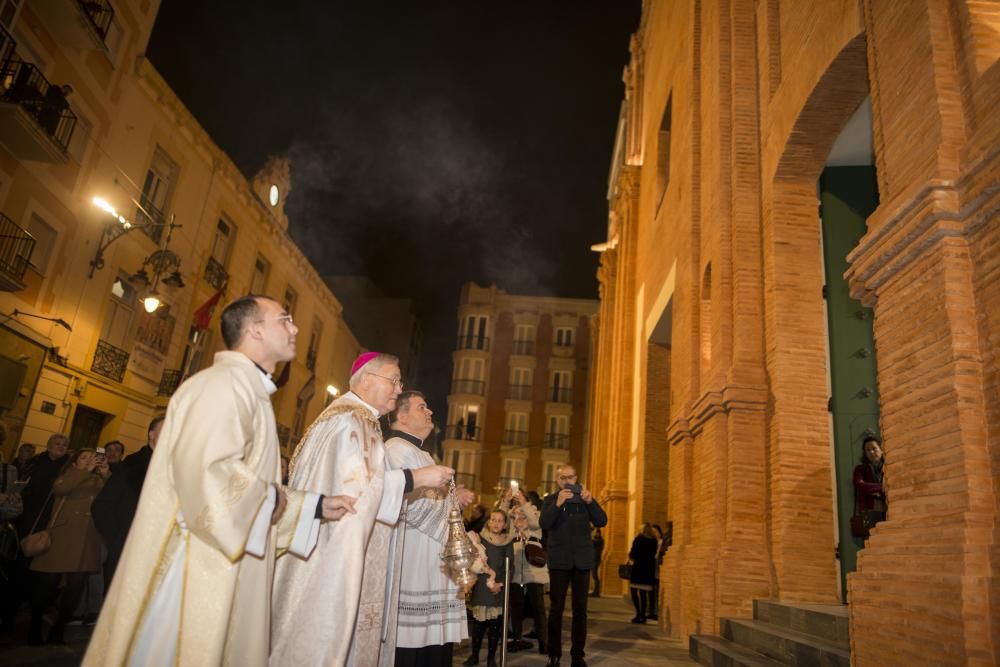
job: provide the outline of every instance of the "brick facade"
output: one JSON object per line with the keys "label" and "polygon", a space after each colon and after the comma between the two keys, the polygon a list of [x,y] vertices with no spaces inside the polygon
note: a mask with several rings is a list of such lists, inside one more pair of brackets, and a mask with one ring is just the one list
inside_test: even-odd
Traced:
{"label": "brick facade", "polygon": [[[851,294],[873,309],[881,431],[885,444],[890,515],[873,533],[847,582],[855,664],[996,664],[1000,658],[1000,551],[996,543],[1000,472],[1000,369],[995,348],[1000,333],[999,119],[994,110],[1000,100],[1000,18],[982,2],[951,0],[881,2],[784,0],[667,2],[647,1],[625,73],[625,100],[612,177],[609,232],[599,271],[601,306],[597,322],[589,475],[610,513],[603,574],[610,590],[639,522],[665,518],[674,522],[673,541],[662,570],[662,621],[674,636],[717,631],[719,616],[749,616],[754,597],[828,603],[840,600],[828,397],[827,326],[816,184],[836,141],[861,103],[868,97],[880,204],[848,259]],[[667,307],[672,315],[668,356],[650,338]]]}

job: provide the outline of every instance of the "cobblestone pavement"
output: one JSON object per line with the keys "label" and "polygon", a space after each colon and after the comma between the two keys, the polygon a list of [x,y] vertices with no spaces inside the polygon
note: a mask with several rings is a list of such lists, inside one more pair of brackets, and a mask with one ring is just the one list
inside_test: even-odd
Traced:
{"label": "cobblestone pavement", "polygon": [[[685,667],[698,665],[688,657],[687,643],[670,638],[656,624],[636,625],[629,622],[635,613],[632,605],[622,598],[605,598],[589,598],[588,615],[588,638],[586,650],[586,661],[590,667],[644,667],[648,666],[667,667]],[[508,654],[507,666],[516,667],[541,667],[547,664],[547,656],[538,655],[537,648]],[[569,655],[571,618],[568,601],[563,623],[563,652],[561,664],[567,667],[571,664]],[[454,666],[459,666],[470,655],[467,641],[455,650]],[[480,655],[480,665],[486,665],[485,640]]]}
{"label": "cobblestone pavement", "polygon": [[[635,625],[628,623],[634,612],[630,604],[622,598],[589,598],[589,626],[586,661],[592,667],[643,667],[655,665],[659,667],[684,667],[697,665],[688,658],[687,644],[669,637],[655,624]],[[80,664],[92,627],[73,625],[66,628],[67,646],[50,646],[32,647],[21,645],[11,634],[0,635],[0,667],[70,667]],[[533,649],[509,654],[507,664],[512,667],[540,667],[546,665],[547,657],[538,654],[537,649]],[[569,667],[569,632],[571,618],[567,610],[563,625],[563,665]],[[467,642],[461,646],[456,647],[454,665],[459,666],[468,656],[469,650]],[[486,650],[484,645],[480,655],[480,665],[486,665]],[[22,617],[19,630],[26,634],[27,617]]]}

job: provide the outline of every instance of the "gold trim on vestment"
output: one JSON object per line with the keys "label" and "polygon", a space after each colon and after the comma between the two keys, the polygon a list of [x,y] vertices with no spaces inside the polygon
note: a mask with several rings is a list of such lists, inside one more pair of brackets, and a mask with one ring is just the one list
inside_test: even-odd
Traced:
{"label": "gold trim on vestment", "polygon": [[318,425],[344,413],[353,412],[361,419],[374,425],[380,437],[382,433],[379,421],[366,406],[349,403],[343,403],[333,402],[314,420],[296,446],[289,464],[289,479],[293,479],[299,455],[312,430]]}

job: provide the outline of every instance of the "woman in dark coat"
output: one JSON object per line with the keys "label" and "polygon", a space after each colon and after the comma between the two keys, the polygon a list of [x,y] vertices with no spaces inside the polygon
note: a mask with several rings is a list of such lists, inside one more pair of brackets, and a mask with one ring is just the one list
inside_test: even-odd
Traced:
{"label": "woman in dark coat", "polygon": [[637,615],[632,619],[632,623],[642,624],[646,622],[647,614],[654,614],[656,610],[655,603],[652,595],[655,581],[656,567],[656,555],[659,544],[650,524],[644,523],[639,534],[634,539],[629,554],[629,558],[632,562],[630,585],[631,596]]}
{"label": "woman in dark coat", "polygon": [[855,468],[853,472],[853,483],[855,490],[857,513],[866,512],[872,524],[884,520],[887,507],[883,484],[883,476],[884,456],[879,439],[874,436],[870,436],[865,439],[863,446],[862,460]]}
{"label": "woman in dark coat", "polygon": [[63,628],[77,605],[84,590],[88,574],[101,571],[101,541],[91,517],[91,505],[95,496],[99,493],[109,472],[105,462],[98,466],[93,449],[83,449],[76,452],[73,462],[56,480],[53,486],[52,496],[54,507],[48,530],[51,538],[51,548],[32,560],[30,569],[40,574],[32,606],[32,618],[29,633],[29,644],[42,644],[42,615],[55,600],[60,582],[65,575],[66,585],[58,607],[58,614],[48,638],[48,643],[63,643]]}

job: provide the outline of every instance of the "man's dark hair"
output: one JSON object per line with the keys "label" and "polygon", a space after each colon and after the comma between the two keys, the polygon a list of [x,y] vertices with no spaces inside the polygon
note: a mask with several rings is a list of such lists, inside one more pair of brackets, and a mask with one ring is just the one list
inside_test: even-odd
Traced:
{"label": "man's dark hair", "polygon": [[109,447],[115,446],[119,447],[123,454],[125,449],[124,445],[121,441],[117,440],[113,440],[108,442],[104,446],[105,451]]}
{"label": "man's dark hair", "polygon": [[165,420],[165,415],[160,415],[153,417],[148,426],[147,431],[147,437],[161,423]]}
{"label": "man's dark hair", "polygon": [[414,390],[408,390],[400,393],[396,400],[396,407],[389,413],[389,421],[390,425],[396,421],[399,413],[409,409],[409,400],[414,397],[418,397],[426,401],[426,397],[422,392]]}
{"label": "man's dark hair", "polygon": [[221,317],[221,332],[224,344],[227,350],[231,350],[237,346],[242,338],[244,329],[248,321],[260,318],[261,314],[257,299],[269,299],[269,297],[250,294],[238,298],[231,302],[223,309]]}

